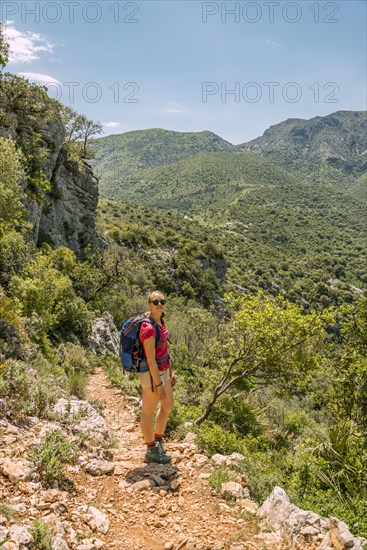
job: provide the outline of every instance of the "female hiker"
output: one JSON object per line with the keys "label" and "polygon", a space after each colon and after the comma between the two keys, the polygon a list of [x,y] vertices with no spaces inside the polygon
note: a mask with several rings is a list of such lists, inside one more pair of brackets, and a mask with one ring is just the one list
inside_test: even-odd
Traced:
{"label": "female hiker", "polygon": [[[153,462],[164,464],[170,462],[171,458],[166,454],[163,443],[163,439],[169,415],[173,407],[173,387],[176,381],[168,351],[168,332],[165,322],[166,299],[160,291],[155,291],[150,294],[148,302],[149,311],[147,314],[153,323],[143,322],[140,329],[140,338],[148,365],[149,371],[137,374],[142,388],[142,403],[141,428],[144,440],[147,446],[146,456],[144,460],[148,463]],[[160,403],[154,426],[153,419],[158,403]],[[156,347],[156,340],[157,328],[159,332],[159,342]]]}

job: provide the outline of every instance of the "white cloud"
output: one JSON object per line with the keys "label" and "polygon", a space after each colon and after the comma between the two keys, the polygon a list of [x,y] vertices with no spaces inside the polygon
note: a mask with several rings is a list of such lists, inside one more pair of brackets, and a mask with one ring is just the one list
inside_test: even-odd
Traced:
{"label": "white cloud", "polygon": [[265,41],[265,45],[269,47],[275,48],[279,48],[280,47],[280,43],[276,41],[267,39],[269,40],[267,40]]}
{"label": "white cloud", "polygon": [[163,112],[168,113],[178,114],[179,113],[183,113],[183,111],[182,110],[166,108],[167,109],[162,109]]}
{"label": "white cloud", "polygon": [[112,121],[110,122],[103,123],[103,126],[109,128],[116,128],[120,126],[120,124],[121,123]]}
{"label": "white cloud", "polygon": [[39,59],[41,53],[52,53],[55,45],[41,35],[30,31],[22,32],[17,30],[14,26],[14,21],[9,21],[5,24],[4,31],[5,37],[9,44],[10,48],[9,63],[30,63]]}
{"label": "white cloud", "polygon": [[53,77],[52,76],[40,73],[26,72],[20,72],[19,75],[24,77],[34,82],[39,83],[43,85],[61,85],[61,84],[58,80]]}

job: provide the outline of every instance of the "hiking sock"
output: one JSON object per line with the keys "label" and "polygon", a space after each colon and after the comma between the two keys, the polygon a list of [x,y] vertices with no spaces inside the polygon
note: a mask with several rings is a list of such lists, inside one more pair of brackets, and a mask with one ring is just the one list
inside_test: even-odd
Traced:
{"label": "hiking sock", "polygon": [[164,434],[159,434],[155,433],[155,441],[158,442],[162,441],[164,438]]}
{"label": "hiking sock", "polygon": [[147,448],[151,448],[155,446],[156,441],[154,440],[151,442],[146,442],[146,444]]}

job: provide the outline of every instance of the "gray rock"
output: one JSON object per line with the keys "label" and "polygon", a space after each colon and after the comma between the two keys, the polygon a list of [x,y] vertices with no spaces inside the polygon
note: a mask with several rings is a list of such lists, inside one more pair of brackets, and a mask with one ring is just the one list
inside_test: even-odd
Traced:
{"label": "gray rock", "polygon": [[[126,482],[131,484],[134,490],[143,490],[151,488],[155,491],[159,492],[160,489],[169,489],[171,486],[171,491],[173,490],[172,486],[172,482],[178,478],[178,473],[177,469],[169,465],[163,465],[152,463],[143,467],[134,469],[127,474],[126,478]],[[126,487],[124,481],[124,489]],[[137,485],[137,483],[141,483],[141,485]]]}
{"label": "gray rock", "polygon": [[221,489],[220,491],[222,496],[230,498],[237,498],[241,499],[250,497],[249,496],[249,492],[247,488],[242,487],[242,485],[236,482],[232,481],[228,482],[221,485]]}
{"label": "gray rock", "polygon": [[25,547],[27,548],[31,546],[33,542],[33,538],[30,532],[27,527],[23,526],[16,525],[12,525],[9,530],[8,535],[11,541],[16,542],[21,548]]}
{"label": "gray rock", "polygon": [[354,537],[350,531],[348,526],[343,522],[332,516],[329,521],[330,537],[331,546],[336,550],[363,550],[367,549],[367,540],[360,537]]}
{"label": "gray rock", "polygon": [[226,464],[227,458],[225,455],[218,454],[214,454],[211,459],[213,464],[216,466],[221,466]]}
{"label": "gray rock", "polygon": [[81,432],[89,434],[87,441],[90,445],[99,445],[110,440],[110,434],[104,419],[94,408],[91,404],[86,401],[75,399],[67,400],[61,397],[53,408],[54,412],[70,416],[82,415],[73,427],[74,432]]}
{"label": "gray rock", "polygon": [[105,535],[108,531],[110,526],[108,517],[95,507],[89,506],[87,512],[88,515],[91,516],[92,521],[88,522],[92,529],[95,529]]}
{"label": "gray rock", "polygon": [[231,455],[227,456],[227,459],[226,464],[230,466],[237,463],[242,461],[244,458],[244,456],[240,453],[232,453]]}
{"label": "gray rock", "polygon": [[85,468],[87,472],[94,476],[106,475],[111,473],[114,471],[115,465],[113,462],[111,462],[104,460],[93,460],[87,464]]}
{"label": "gray rock", "polygon": [[96,319],[92,327],[91,335],[88,340],[89,347],[96,355],[103,355],[108,350],[116,354],[119,354],[119,343],[120,337],[119,332],[113,323],[113,319],[111,314],[107,312],[104,312],[101,318]]}
{"label": "gray rock", "polygon": [[146,480],[139,481],[133,484],[132,487],[134,491],[143,491],[151,489],[151,488],[153,485],[153,483],[148,479],[144,479]]}
{"label": "gray rock", "polygon": [[335,518],[326,519],[313,512],[303,510],[292,504],[284,490],[276,486],[272,492],[259,509],[258,513],[274,530],[278,532],[281,538],[291,545],[300,545],[303,543],[315,543],[321,540],[318,550],[346,550],[350,549],[357,550],[364,550],[364,543],[367,548],[367,540],[360,537],[355,537],[351,534],[347,525]]}
{"label": "gray rock", "polygon": [[32,470],[29,462],[23,462],[11,460],[11,459],[6,457],[0,459],[0,474],[2,474],[10,480],[14,484],[21,482],[26,482],[32,480]]}
{"label": "gray rock", "polygon": [[52,550],[70,550],[70,548],[66,542],[62,537],[58,536],[54,539],[54,540],[52,544]]}

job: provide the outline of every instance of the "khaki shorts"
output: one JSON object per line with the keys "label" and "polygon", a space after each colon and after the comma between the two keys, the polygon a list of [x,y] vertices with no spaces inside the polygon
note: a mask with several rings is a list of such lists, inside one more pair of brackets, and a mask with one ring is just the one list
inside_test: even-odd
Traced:
{"label": "khaki shorts", "polygon": [[[150,373],[151,372],[147,371],[142,373],[138,373],[138,378],[141,385],[143,389],[151,389],[152,385]],[[160,380],[165,384],[170,378],[170,370],[168,369],[164,371],[159,371]],[[154,380],[153,382],[153,387],[154,385]]]}

